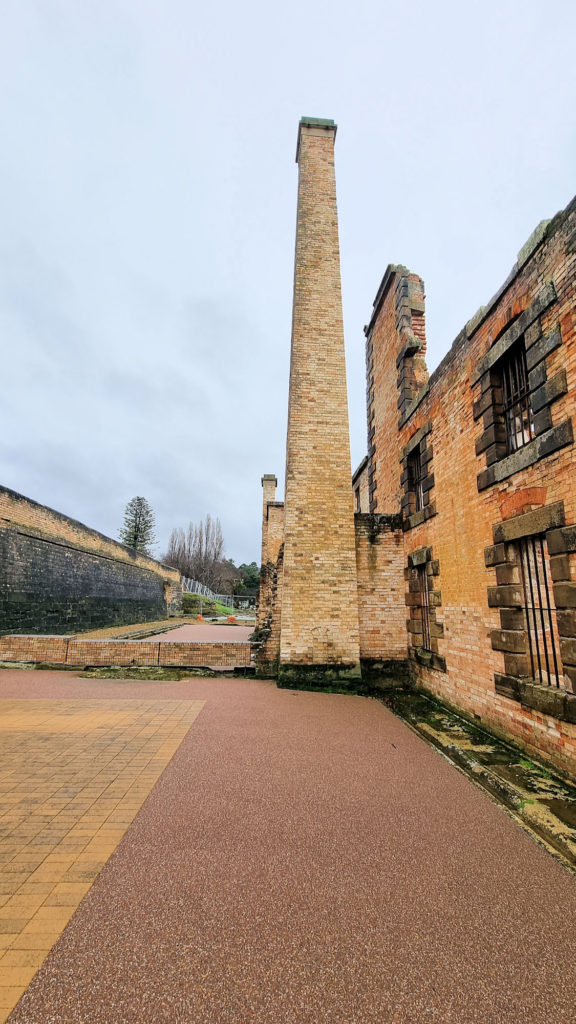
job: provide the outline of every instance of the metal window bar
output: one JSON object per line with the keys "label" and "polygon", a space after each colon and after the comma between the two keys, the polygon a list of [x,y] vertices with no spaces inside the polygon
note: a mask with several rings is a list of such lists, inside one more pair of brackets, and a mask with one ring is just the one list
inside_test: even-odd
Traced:
{"label": "metal window bar", "polygon": [[519,544],[521,570],[532,677],[544,685],[561,687],[561,662],[559,654],[559,639],[548,566],[546,545],[543,534],[520,539]]}
{"label": "metal window bar", "polygon": [[415,511],[420,511],[423,507],[424,503],[423,488],[423,477],[420,447],[418,446],[408,457],[408,472],[409,482],[408,480],[409,490],[414,494],[415,500]]}
{"label": "metal window bar", "polygon": [[420,604],[422,631],[422,647],[426,650],[431,650],[430,611],[430,604],[428,584],[428,578],[425,565],[417,567],[420,598]]}
{"label": "metal window bar", "polygon": [[534,437],[534,426],[528,381],[528,375],[524,343],[520,342],[502,363],[501,373],[502,377],[503,403],[506,432],[507,451],[511,453],[528,444]]}

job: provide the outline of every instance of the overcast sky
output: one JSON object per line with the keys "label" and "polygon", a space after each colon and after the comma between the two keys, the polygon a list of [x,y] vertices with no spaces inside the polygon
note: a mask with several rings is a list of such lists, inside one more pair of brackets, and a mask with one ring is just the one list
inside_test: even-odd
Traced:
{"label": "overcast sky", "polygon": [[145,495],[156,512],[159,557],[171,528],[210,514],[221,518],[228,556],[237,562],[259,560],[262,473],[275,472],[283,488],[297,175],[294,155],[300,115],[334,118],[337,123],[336,158],[353,466],[365,455],[364,326],[387,263],[404,263],[426,282],[429,370],[437,365],[461,327],[500,285],[536,224],[566,206],[576,191],[576,5],[574,0],[440,0],[324,2],[194,4],[183,0],[4,0],[0,14],[0,324],[1,337],[0,483],[116,537],[128,499]]}

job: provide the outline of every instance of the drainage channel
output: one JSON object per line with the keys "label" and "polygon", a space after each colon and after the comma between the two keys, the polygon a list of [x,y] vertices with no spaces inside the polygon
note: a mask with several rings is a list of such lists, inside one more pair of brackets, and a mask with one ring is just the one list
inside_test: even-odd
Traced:
{"label": "drainage channel", "polygon": [[439,749],[444,755],[501,804],[536,838],[541,841],[569,868],[576,873],[576,786],[563,779],[546,766],[528,757],[523,751],[502,741],[488,731],[461,717],[430,696],[419,691],[391,690],[382,699],[383,703],[427,741]]}

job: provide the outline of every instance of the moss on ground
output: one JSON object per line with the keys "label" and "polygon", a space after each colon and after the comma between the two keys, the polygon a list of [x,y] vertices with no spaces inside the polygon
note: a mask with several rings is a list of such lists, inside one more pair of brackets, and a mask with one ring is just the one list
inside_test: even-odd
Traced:
{"label": "moss on ground", "polygon": [[117,668],[104,667],[84,669],[77,674],[82,677],[109,679],[130,679],[164,681],[178,681],[195,677],[204,678],[215,677],[221,675],[208,669],[184,669],[153,667],[140,668],[136,667]]}

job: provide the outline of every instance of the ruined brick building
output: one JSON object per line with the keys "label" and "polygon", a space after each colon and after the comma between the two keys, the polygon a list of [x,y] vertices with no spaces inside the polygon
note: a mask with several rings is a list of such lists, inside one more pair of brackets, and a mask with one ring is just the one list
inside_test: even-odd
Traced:
{"label": "ruined brick building", "polygon": [[336,127],[332,122],[303,117],[298,133],[299,186],[285,503],[275,501],[276,477],[264,475],[262,565],[259,619],[262,671],[275,672],[282,684],[322,683],[409,673],[415,682],[562,768],[576,771],[576,453],[573,427],[576,410],[576,200],[552,220],[541,223],[520,252],[511,273],[494,297],[471,317],[432,376],[426,368],[425,296],[423,280],[402,266],[388,265],[375,299],[366,334],[368,454],[350,481],[333,150]]}

